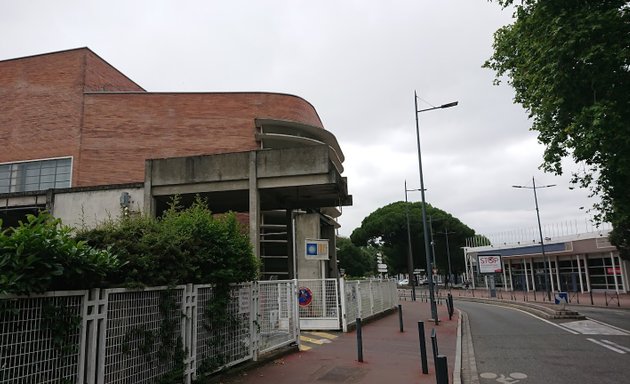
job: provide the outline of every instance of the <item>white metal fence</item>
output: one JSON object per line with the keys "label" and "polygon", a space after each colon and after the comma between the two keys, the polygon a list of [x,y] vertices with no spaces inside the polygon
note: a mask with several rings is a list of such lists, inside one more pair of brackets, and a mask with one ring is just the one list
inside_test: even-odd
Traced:
{"label": "white metal fence", "polygon": [[356,323],[356,318],[368,318],[393,308],[397,305],[398,301],[397,288],[395,280],[369,280],[347,281],[340,279],[340,283],[342,302],[342,328],[345,333],[349,326]]}
{"label": "white metal fence", "polygon": [[134,384],[154,383],[170,373],[184,377],[189,384],[196,375],[208,373],[249,360],[257,359],[259,355],[299,341],[300,323],[306,329],[347,330],[357,317],[366,318],[394,307],[397,303],[396,282],[387,280],[346,281],[342,279],[266,281],[232,286],[226,316],[230,320],[217,327],[211,303],[213,288],[209,285],[184,285],[171,288],[157,287],[140,290],[114,289],[96,289],[88,291],[59,291],[25,297],[11,296],[0,297],[0,383],[13,384],[23,383]]}
{"label": "white metal fence", "polygon": [[207,373],[245,361],[257,358],[259,354],[299,341],[297,318],[297,292],[295,280],[240,284],[232,288],[227,310],[228,322],[219,327],[213,326],[212,316],[216,315],[208,305],[213,295],[210,285],[186,285],[173,288],[158,287],[139,290],[111,289],[84,291],[54,292],[26,297],[8,296],[0,297],[0,383],[57,383],[136,384],[153,383],[173,371],[189,383],[199,373]]}

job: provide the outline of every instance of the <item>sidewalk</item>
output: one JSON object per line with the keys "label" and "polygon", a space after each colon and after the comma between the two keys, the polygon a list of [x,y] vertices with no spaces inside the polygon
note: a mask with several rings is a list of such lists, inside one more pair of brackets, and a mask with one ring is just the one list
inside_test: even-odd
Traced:
{"label": "sidewalk", "polygon": [[[569,305],[576,306],[590,306],[630,309],[630,294],[626,293],[606,292],[579,293],[575,292],[568,292]],[[504,291],[497,288],[496,295],[496,299],[535,303],[550,306],[554,306],[554,297],[552,292],[552,302],[547,300],[547,296],[545,292]],[[467,290],[452,290],[453,298],[462,297],[467,297],[490,298],[490,294],[488,289],[478,289],[474,290],[471,289]]]}
{"label": "sidewalk", "polygon": [[[363,325],[362,329],[363,341],[363,363],[357,362],[357,342],[356,331],[340,333],[334,341],[306,351],[292,353],[247,371],[238,373],[231,376],[214,378],[209,383],[238,384],[260,384],[264,383],[283,384],[308,383],[362,383],[366,384],[399,383],[436,383],[435,371],[431,341],[431,330],[436,329],[439,354],[446,356],[449,370],[449,383],[453,383],[453,376],[457,344],[458,312],[454,313],[452,320],[448,319],[447,305],[437,305],[440,323],[437,327],[431,320],[429,303],[415,301],[402,302],[404,332],[400,333],[398,311]],[[418,321],[424,322],[429,373],[422,375],[418,329]]]}

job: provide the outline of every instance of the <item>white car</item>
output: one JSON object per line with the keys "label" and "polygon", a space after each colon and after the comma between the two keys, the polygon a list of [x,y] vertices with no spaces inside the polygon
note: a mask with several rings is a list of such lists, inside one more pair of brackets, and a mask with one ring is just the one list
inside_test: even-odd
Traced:
{"label": "white car", "polygon": [[407,279],[403,279],[398,282],[399,287],[400,286],[404,286],[409,284],[409,280]]}

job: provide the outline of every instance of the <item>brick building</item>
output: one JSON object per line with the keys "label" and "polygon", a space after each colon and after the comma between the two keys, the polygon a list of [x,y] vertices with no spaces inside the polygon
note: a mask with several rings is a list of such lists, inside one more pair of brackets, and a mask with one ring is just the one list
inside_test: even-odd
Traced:
{"label": "brick building", "polygon": [[[9,226],[28,213],[46,208],[69,225],[93,225],[108,218],[119,216],[123,209],[158,216],[175,193],[186,201],[198,194],[207,197],[213,212],[236,211],[247,215],[251,240],[258,256],[264,260],[263,275],[269,278],[336,276],[334,237],[341,206],[352,204],[352,197],[348,195],[346,178],[342,177],[344,156],[335,137],[325,129],[314,107],[303,99],[287,94],[252,92],[222,93],[149,93],[86,47],[71,50],[0,61],[0,218]],[[305,239],[329,239],[330,261],[300,260]]]}

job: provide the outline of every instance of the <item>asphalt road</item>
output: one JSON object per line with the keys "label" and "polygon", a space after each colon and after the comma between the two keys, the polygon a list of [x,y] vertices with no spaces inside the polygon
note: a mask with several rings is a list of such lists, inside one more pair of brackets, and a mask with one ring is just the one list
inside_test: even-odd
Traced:
{"label": "asphalt road", "polygon": [[630,334],[591,320],[564,322],[562,326],[513,309],[473,302],[457,302],[456,307],[468,314],[477,369],[480,384],[495,383],[519,383],[524,384],[547,383],[552,384],[609,383],[627,383],[630,376]]}

